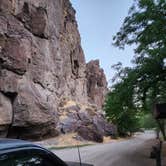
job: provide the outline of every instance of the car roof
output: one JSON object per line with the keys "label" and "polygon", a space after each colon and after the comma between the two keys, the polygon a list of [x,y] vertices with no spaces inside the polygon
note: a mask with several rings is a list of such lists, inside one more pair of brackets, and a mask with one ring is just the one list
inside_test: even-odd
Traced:
{"label": "car roof", "polygon": [[4,150],[17,148],[26,147],[32,147],[33,146],[38,147],[38,146],[31,143],[27,141],[14,139],[0,139],[0,151]]}
{"label": "car roof", "polygon": [[56,160],[61,164],[59,165],[67,166],[66,163],[59,158],[54,154],[46,149],[32,143],[27,141],[15,139],[1,139],[0,137],[0,155],[4,153],[5,151],[5,153],[9,151],[7,150],[11,151],[13,148],[13,150],[19,148],[24,148],[22,149],[26,148],[25,149],[29,147],[31,148],[40,149],[45,150],[43,151],[48,152],[56,157]]}

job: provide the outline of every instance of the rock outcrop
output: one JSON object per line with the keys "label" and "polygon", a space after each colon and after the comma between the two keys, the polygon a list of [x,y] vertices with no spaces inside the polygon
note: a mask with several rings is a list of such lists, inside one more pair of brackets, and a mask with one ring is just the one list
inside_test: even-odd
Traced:
{"label": "rock outcrop", "polygon": [[107,92],[107,83],[105,75],[103,69],[100,68],[99,64],[99,60],[93,60],[88,63],[87,62],[86,69],[87,87],[87,93],[89,98],[88,98],[90,103],[95,103],[99,109],[101,109],[104,103],[105,96]]}
{"label": "rock outcrop", "polygon": [[[1,0],[0,3],[0,136],[7,137],[37,139],[41,139],[45,137],[54,136],[58,135],[59,133],[77,130],[80,125],[71,127],[75,122],[76,118],[63,119],[59,111],[61,109],[60,105],[65,98],[68,98],[73,101],[86,105],[90,102],[101,108],[104,100],[104,96],[106,89],[106,81],[103,71],[99,67],[99,61],[90,62],[86,66],[84,54],[80,44],[80,36],[77,28],[77,24],[75,18],[75,11],[68,0]],[[81,116],[89,118],[83,110],[76,106],[72,107]],[[72,114],[67,116],[76,116]],[[60,127],[62,123],[64,127]]]}

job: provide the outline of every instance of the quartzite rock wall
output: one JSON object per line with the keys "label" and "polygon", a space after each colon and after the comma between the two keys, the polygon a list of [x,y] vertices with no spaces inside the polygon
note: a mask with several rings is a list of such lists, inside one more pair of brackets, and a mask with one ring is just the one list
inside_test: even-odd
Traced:
{"label": "quartzite rock wall", "polygon": [[[57,127],[60,122],[59,113],[59,105],[64,98],[66,98],[81,103],[87,103],[90,98],[100,107],[101,107],[102,102],[98,103],[99,98],[95,97],[99,93],[103,93],[100,89],[98,92],[96,87],[95,90],[92,85],[98,78],[97,74],[93,77],[94,70],[98,70],[98,63],[91,74],[91,69],[86,70],[85,58],[80,43],[80,36],[77,28],[77,24],[75,18],[75,11],[68,0],[1,0],[0,3],[0,136],[6,137],[25,138],[34,138],[39,139],[44,137],[57,135],[59,131]],[[98,81],[99,87],[103,86],[105,89],[105,76],[102,82]],[[99,68],[100,77],[104,76],[104,75]],[[88,83],[89,79],[92,83]],[[88,74],[88,80],[86,77]]]}

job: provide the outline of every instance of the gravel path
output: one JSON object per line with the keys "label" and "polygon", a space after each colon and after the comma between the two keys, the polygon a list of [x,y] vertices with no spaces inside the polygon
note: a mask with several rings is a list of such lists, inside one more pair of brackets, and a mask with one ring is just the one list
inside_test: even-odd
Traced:
{"label": "gravel path", "polygon": [[[153,139],[155,138],[154,132],[147,132],[135,135],[134,137],[128,140],[119,141],[106,144],[101,144],[85,147],[80,148],[82,160],[82,162],[90,163],[95,165],[96,166],[148,166],[155,166],[155,160],[149,158],[150,152],[153,143]],[[77,150],[78,149],[75,148],[71,149],[58,150],[52,151],[57,155],[62,159],[66,161],[78,161],[78,155]]]}

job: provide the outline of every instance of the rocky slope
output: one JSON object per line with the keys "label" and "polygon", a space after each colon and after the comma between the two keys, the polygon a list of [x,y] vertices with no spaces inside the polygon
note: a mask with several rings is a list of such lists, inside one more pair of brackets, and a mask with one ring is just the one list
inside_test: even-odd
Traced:
{"label": "rocky slope", "polygon": [[[96,108],[101,109],[106,91],[106,81],[104,73],[99,67],[99,61],[93,61],[86,65],[84,55],[80,43],[80,36],[77,28],[77,24],[75,18],[75,11],[68,0],[1,0],[0,3],[0,137],[7,137],[37,139],[41,139],[45,137],[55,136],[60,133],[64,133],[69,130],[69,132],[76,130],[80,135],[87,130],[93,135],[98,123],[94,118],[99,120],[102,113],[97,113]],[[68,121],[79,120],[75,117],[69,118],[71,114],[69,115],[71,108],[66,109],[65,102],[73,101],[82,105],[94,104],[90,112],[95,112],[95,115],[90,116],[86,110],[76,104],[72,105],[73,116],[80,113],[86,114],[87,118],[91,117],[89,122],[85,123],[84,117],[79,117],[81,122],[73,130]],[[70,125],[69,129],[64,128],[65,124]],[[64,113],[68,115],[63,119],[62,121],[62,117]],[[103,126],[107,126],[105,120],[103,119]],[[66,118],[71,119],[66,121]],[[110,134],[112,133],[109,128]]]}

